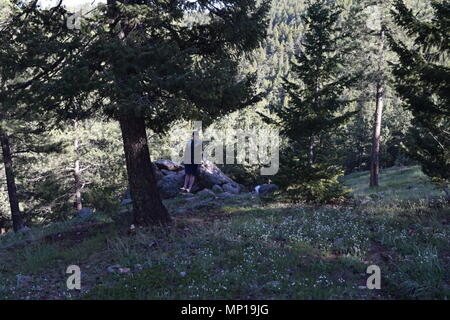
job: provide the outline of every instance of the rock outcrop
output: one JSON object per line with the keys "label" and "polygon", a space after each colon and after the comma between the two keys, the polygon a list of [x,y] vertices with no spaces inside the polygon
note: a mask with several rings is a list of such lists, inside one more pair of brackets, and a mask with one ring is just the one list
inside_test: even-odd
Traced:
{"label": "rock outcrop", "polygon": [[[197,178],[192,191],[195,193],[207,189],[212,193],[211,190],[217,193],[225,192],[228,194],[239,194],[242,190],[242,186],[234,181],[223,173],[217,166],[207,160],[200,166]],[[161,196],[164,199],[175,198],[180,192],[180,188],[184,186],[185,173],[183,165],[174,163],[170,160],[165,159],[161,159],[153,163],[153,169],[157,182],[157,186]],[[131,202],[131,196],[129,191],[127,190],[121,203],[123,205],[127,204]]]}

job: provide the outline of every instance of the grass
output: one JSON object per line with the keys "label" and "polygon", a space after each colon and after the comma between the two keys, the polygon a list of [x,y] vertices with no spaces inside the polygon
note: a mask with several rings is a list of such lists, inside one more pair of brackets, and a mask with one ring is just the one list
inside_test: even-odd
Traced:
{"label": "grass", "polygon": [[[440,192],[433,187],[417,167],[407,168],[391,168],[382,172],[379,189],[368,189],[368,172],[352,174],[346,177],[344,183],[353,190],[356,201],[355,206],[323,207],[311,207],[281,203],[272,203],[264,206],[252,195],[246,194],[223,200],[179,198],[165,202],[175,222],[169,229],[139,229],[131,233],[124,233],[111,222],[101,217],[91,222],[70,222],[36,230],[24,235],[7,234],[0,238],[0,299],[445,299],[449,298],[450,231],[448,225],[449,209],[440,197]],[[82,291],[70,291],[65,288],[66,275],[65,270],[69,264],[78,264],[82,271]],[[382,268],[382,290],[369,290],[365,288],[367,278],[366,269],[372,263]],[[17,274],[32,276],[31,285],[21,287],[16,285]],[[108,272],[108,267],[116,265],[131,269],[122,273]]]}
{"label": "grass", "polygon": [[394,167],[381,170],[379,178],[379,187],[369,188],[369,177],[368,172],[359,172],[353,173],[345,177],[345,184],[350,187],[355,198],[359,199],[369,197],[376,199],[382,198],[385,200],[417,200],[441,196],[445,193],[430,183],[429,178],[421,171],[419,166],[411,167]]}

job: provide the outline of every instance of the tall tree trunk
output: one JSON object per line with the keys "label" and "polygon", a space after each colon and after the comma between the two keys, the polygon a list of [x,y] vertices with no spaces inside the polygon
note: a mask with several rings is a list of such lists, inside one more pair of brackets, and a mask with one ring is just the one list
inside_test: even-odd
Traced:
{"label": "tall tree trunk", "polygon": [[376,102],[375,121],[373,135],[372,147],[371,158],[370,181],[370,187],[375,187],[379,185],[378,181],[379,175],[379,159],[381,140],[381,127],[383,108],[383,104],[384,88],[381,83],[377,83],[376,90]]}
{"label": "tall tree trunk", "polygon": [[0,141],[2,149],[3,159],[5,170],[9,200],[13,225],[13,230],[16,232],[23,228],[24,224],[22,218],[19,207],[19,203],[17,195],[17,190],[15,180],[15,176],[13,168],[12,157],[10,146],[9,138],[7,134],[4,130],[0,128]]}
{"label": "tall tree trunk", "polygon": [[82,205],[82,201],[81,192],[82,186],[81,181],[82,179],[80,166],[79,153],[80,144],[78,136],[78,123],[75,119],[74,122],[75,139],[74,144],[74,151],[76,159],[74,165],[74,169],[73,173],[74,179],[74,206],[78,212],[79,211],[82,210],[83,206]]}
{"label": "tall tree trunk", "polygon": [[134,223],[138,225],[159,225],[169,223],[171,219],[166,209],[162,203],[156,184],[156,180],[151,163],[149,152],[144,117],[122,113],[119,119],[122,135],[131,195],[133,200],[133,205]]}
{"label": "tall tree trunk", "polygon": [[[133,211],[134,223],[137,225],[159,225],[169,223],[171,220],[167,210],[162,203],[156,183],[156,179],[153,170],[150,158],[144,117],[139,114],[137,110],[127,110],[121,112],[119,116],[119,121],[123,140],[130,191],[133,201]],[[125,19],[117,25],[115,19],[118,19],[117,2],[124,2],[116,0],[107,0],[108,14],[112,21],[111,26],[112,34],[125,43],[127,42],[127,36],[132,29]],[[119,72],[116,76],[116,81],[118,85],[128,90],[127,83],[127,77]]]}
{"label": "tall tree trunk", "polygon": [[372,144],[371,161],[370,170],[370,187],[375,187],[379,185],[379,171],[381,135],[381,126],[383,110],[384,98],[384,55],[384,51],[385,33],[384,26],[382,25],[379,36],[380,36],[380,45],[378,59],[378,73],[377,75],[378,79],[376,85],[376,103],[374,124]]}

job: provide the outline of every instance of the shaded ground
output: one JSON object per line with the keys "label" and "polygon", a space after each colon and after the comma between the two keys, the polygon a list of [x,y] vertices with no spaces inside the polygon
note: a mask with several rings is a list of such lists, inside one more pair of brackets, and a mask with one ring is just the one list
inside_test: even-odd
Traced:
{"label": "shaded ground", "polygon": [[[0,299],[69,299],[73,298],[94,299],[400,299],[411,298],[446,299],[450,296],[449,285],[449,209],[440,197],[440,193],[431,186],[418,168],[395,168],[382,172],[380,189],[367,189],[368,173],[359,173],[348,176],[345,183],[354,190],[357,205],[350,207],[323,207],[317,208],[281,203],[263,204],[256,198],[248,194],[226,199],[193,198],[183,197],[166,202],[175,222],[169,229],[138,229],[133,232],[121,231],[108,215],[96,215],[95,219],[56,224],[21,235],[6,234],[0,238]],[[82,273],[82,291],[67,290],[65,269],[72,264],[80,266]],[[382,273],[382,290],[369,290],[365,288],[367,276],[366,269],[369,264],[378,264]],[[24,274],[26,281],[17,281]]]}

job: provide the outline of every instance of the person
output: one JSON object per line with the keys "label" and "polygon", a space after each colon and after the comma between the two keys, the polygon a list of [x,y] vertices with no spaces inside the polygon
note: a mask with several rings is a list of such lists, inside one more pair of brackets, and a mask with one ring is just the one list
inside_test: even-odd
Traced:
{"label": "person", "polygon": [[199,166],[202,161],[202,142],[199,137],[199,131],[194,131],[192,135],[192,139],[187,143],[184,155],[185,176],[185,180],[184,185],[180,190],[190,193],[195,182],[195,178],[198,174]]}

